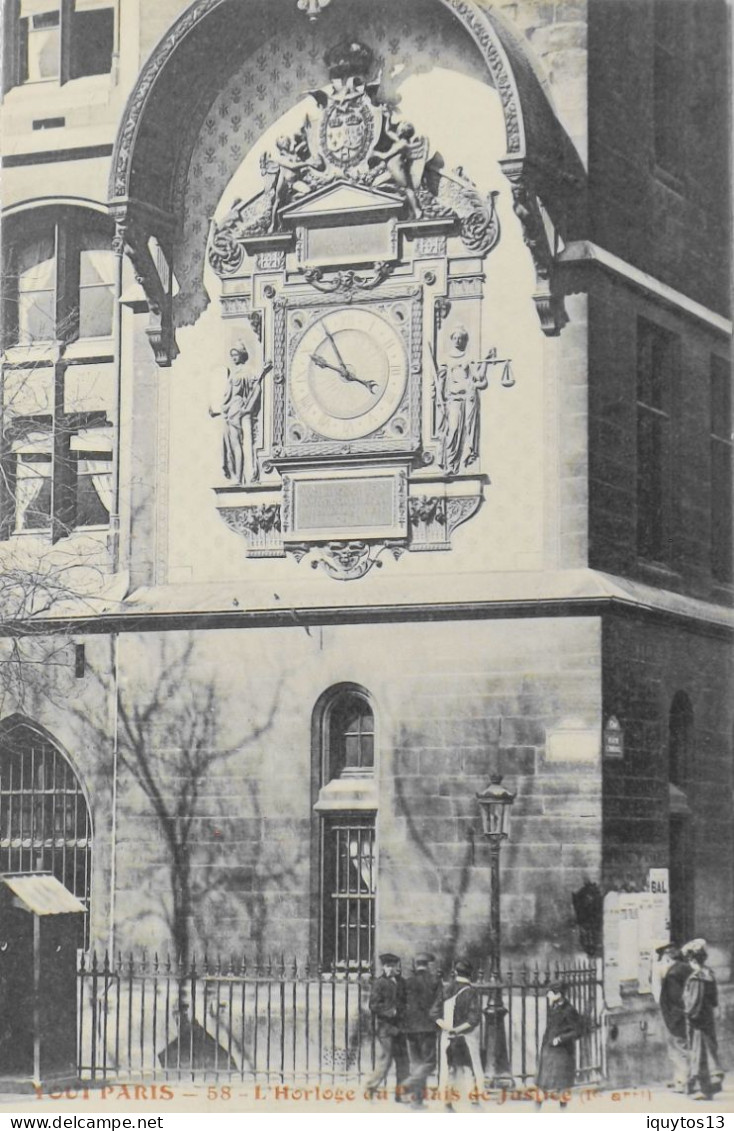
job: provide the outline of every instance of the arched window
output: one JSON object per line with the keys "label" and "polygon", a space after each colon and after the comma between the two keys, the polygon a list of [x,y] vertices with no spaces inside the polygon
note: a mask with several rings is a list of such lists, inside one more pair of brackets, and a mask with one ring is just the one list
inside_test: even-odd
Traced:
{"label": "arched window", "polygon": [[77,777],[66,759],[51,742],[27,725],[18,724],[0,734],[0,872],[15,873],[51,872],[85,906],[85,946],[88,940],[92,837],[89,809]]}
{"label": "arched window", "polygon": [[324,782],[341,777],[371,775],[374,768],[374,715],[366,695],[361,691],[348,687],[338,692],[329,703],[326,716],[324,762]]}
{"label": "arched window", "polygon": [[677,692],[672,701],[669,717],[669,781],[681,790],[685,790],[690,776],[693,738],[693,710],[688,696],[683,692]]}
{"label": "arched window", "polygon": [[694,715],[689,697],[683,692],[677,692],[672,700],[669,716],[668,765],[669,815],[669,887],[671,936],[684,941],[695,933],[694,920],[694,852],[692,815],[687,789],[692,773],[694,730]]}
{"label": "arched window", "polygon": [[319,938],[321,963],[342,970],[367,970],[373,962],[375,935],[375,909],[377,882],[374,799],[372,789],[375,761],[375,719],[369,696],[364,689],[348,684],[333,689],[317,707],[317,732],[320,744],[321,788],[319,801],[321,880]]}

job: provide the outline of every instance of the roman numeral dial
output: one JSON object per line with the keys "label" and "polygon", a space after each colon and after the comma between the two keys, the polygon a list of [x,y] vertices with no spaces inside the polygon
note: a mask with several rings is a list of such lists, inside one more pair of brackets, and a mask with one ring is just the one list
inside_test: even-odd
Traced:
{"label": "roman numeral dial", "polygon": [[292,408],[297,416],[315,432],[327,439],[347,441],[367,436],[382,427],[399,408],[405,391],[407,376],[406,351],[399,331],[382,315],[366,308],[332,308],[312,322],[297,342],[290,366],[288,386]]}

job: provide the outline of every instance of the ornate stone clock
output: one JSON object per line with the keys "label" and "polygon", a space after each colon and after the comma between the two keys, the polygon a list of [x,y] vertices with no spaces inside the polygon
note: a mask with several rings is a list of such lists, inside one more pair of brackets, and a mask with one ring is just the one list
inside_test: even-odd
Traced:
{"label": "ornate stone clock", "polygon": [[274,455],[287,457],[316,456],[342,457],[358,453],[416,452],[420,443],[421,292],[414,288],[412,295],[375,297],[367,301],[345,304],[343,299],[282,300],[275,306],[276,440]]}
{"label": "ornate stone clock", "polygon": [[481,395],[496,357],[480,355],[481,309],[487,257],[499,237],[493,193],[484,198],[461,170],[451,174],[429,159],[429,144],[407,122],[397,121],[368,80],[373,64],[370,48],[349,41],[328,51],[330,85],[312,94],[316,107],[293,137],[281,137],[261,164],[266,189],[246,204],[238,202],[210,236],[209,261],[221,278],[223,319],[232,320],[233,338],[246,330],[263,355],[255,361],[241,344],[232,353],[227,395],[220,412],[227,475],[235,467],[238,480],[216,489],[218,509],[229,526],[244,536],[249,557],[293,555],[344,581],[365,575],[385,553],[450,549],[452,531],[479,508],[488,480],[478,464]]}

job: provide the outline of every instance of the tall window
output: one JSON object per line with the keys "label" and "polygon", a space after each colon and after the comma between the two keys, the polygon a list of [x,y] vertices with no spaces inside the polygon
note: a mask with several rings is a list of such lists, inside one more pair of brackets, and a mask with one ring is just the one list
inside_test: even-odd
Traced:
{"label": "tall window", "polygon": [[39,213],[21,222],[14,237],[10,235],[7,255],[4,336],[7,345],[108,337],[112,334],[115,272],[115,256],[111,249],[111,222],[80,209],[67,211],[56,216]]}
{"label": "tall window", "polygon": [[[375,747],[374,714],[366,692],[349,684],[335,690],[323,709],[321,721],[321,774],[322,794],[336,786],[335,799],[320,819],[321,877],[320,947],[322,963],[344,970],[367,970],[374,959],[375,907],[377,884],[374,806],[356,807],[353,798],[369,787],[374,773]],[[346,797],[337,783],[351,783]]]}
{"label": "tall window", "polygon": [[732,526],[732,475],[734,470],[732,456],[732,438],[731,369],[726,359],[714,354],[711,359],[711,530],[711,568],[713,577],[718,581],[731,582],[733,577],[732,544],[733,531]]}
{"label": "tall window", "polygon": [[692,814],[687,793],[687,788],[692,772],[694,729],[694,716],[690,700],[684,692],[677,692],[672,701],[669,716],[668,768],[669,788],[669,873],[671,936],[682,940],[694,934],[693,912],[694,908],[694,874]]}
{"label": "tall window", "polygon": [[109,524],[112,490],[112,431],[106,405],[112,394],[112,345],[116,260],[111,248],[111,223],[103,216],[83,210],[44,210],[18,218],[6,236],[6,277],[9,281],[4,303],[6,356],[2,408],[3,426],[0,438],[0,538],[23,532],[49,532],[55,541],[74,529],[105,526]]}
{"label": "tall window", "polygon": [[666,562],[669,557],[669,546],[671,499],[670,426],[669,408],[677,355],[678,336],[642,319],[638,319],[637,377],[637,556],[657,562]]}
{"label": "tall window", "polygon": [[85,906],[85,945],[88,940],[88,920],[91,880],[92,831],[88,806],[74,771],[58,750],[29,727],[17,726],[6,737],[0,736],[0,872],[51,872]]}
{"label": "tall window", "polygon": [[376,870],[374,817],[355,814],[350,817],[346,815],[325,819],[322,827],[323,893],[321,958],[325,964],[351,970],[369,969],[373,961],[375,922]]}
{"label": "tall window", "polygon": [[114,6],[107,0],[4,0],[4,82],[6,90],[17,85],[47,81],[65,81],[86,76],[110,73],[112,66],[114,43]]}
{"label": "tall window", "polygon": [[677,178],[683,176],[686,147],[681,144],[683,118],[687,110],[685,96],[686,54],[687,38],[685,22],[687,5],[676,0],[653,0],[653,102],[654,150],[656,166]]}

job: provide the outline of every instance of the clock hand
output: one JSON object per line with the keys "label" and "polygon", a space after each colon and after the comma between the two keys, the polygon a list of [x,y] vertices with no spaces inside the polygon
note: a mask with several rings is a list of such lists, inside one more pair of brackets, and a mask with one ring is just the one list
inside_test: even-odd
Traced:
{"label": "clock hand", "polygon": [[345,373],[350,372],[340,352],[332,334],[324,322],[323,326],[324,330],[342,368]]}
{"label": "clock hand", "polygon": [[344,366],[338,366],[328,362],[327,360],[316,354],[311,354],[310,356],[314,363],[320,368],[324,368],[332,370],[340,375],[343,379],[348,380],[350,379]]}
{"label": "clock hand", "polygon": [[340,366],[333,365],[317,354],[310,354],[311,358],[318,367],[332,370],[340,375],[344,381],[356,382],[368,388],[370,392],[374,394],[379,388],[378,383],[372,380],[359,378],[354,372],[352,368],[346,365]]}
{"label": "clock hand", "polygon": [[358,382],[369,390],[373,395],[378,391],[379,387],[378,383],[373,380],[359,378],[352,370],[346,379]]}

